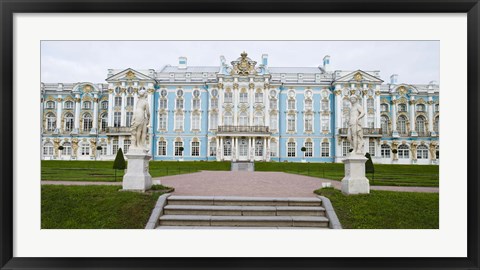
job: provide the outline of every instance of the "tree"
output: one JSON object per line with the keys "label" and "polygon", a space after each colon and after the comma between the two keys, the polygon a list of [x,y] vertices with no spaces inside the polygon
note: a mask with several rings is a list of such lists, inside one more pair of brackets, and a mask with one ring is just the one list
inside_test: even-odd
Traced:
{"label": "tree", "polygon": [[368,173],[372,173],[372,182],[374,182],[374,166],[373,162],[369,153],[366,153],[365,156],[368,159],[365,164],[365,172]]}
{"label": "tree", "polygon": [[117,153],[114,161],[113,168],[114,170],[115,168],[115,182],[116,180],[116,171],[117,169],[122,170],[124,170],[126,167],[125,161],[122,149],[120,147]]}

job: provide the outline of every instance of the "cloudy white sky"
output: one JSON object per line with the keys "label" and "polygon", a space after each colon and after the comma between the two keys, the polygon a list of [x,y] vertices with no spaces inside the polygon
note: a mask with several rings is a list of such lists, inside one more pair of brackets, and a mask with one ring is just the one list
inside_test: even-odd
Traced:
{"label": "cloudy white sky", "polygon": [[59,82],[70,83],[86,81],[97,83],[104,82],[107,75],[107,69],[124,69],[130,67],[136,69],[152,69],[159,70],[166,64],[177,65],[179,56],[187,56],[189,66],[218,66],[220,62],[219,55],[224,55],[229,63],[237,58],[245,50],[254,61],[261,62],[261,55],[265,53],[269,55],[269,67],[313,67],[321,65],[324,55],[330,55],[331,70],[380,70],[381,78],[387,83],[391,74],[399,74],[399,82],[415,84],[426,84],[433,80],[439,81],[439,69],[440,65],[439,52],[439,41],[42,41],[41,46],[41,81],[47,83],[55,83]]}

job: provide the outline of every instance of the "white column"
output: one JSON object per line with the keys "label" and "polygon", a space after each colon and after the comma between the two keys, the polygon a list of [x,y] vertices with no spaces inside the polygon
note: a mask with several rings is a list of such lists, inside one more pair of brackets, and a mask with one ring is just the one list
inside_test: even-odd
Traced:
{"label": "white column", "polygon": [[267,142],[266,137],[264,137],[263,142],[263,160],[266,161],[267,153],[266,155],[267,146]]}
{"label": "white column", "polygon": [[392,97],[392,103],[391,107],[392,111],[392,120],[391,118],[392,124],[392,129],[393,133],[392,136],[395,137],[399,137],[397,129],[397,121],[396,123],[397,118],[396,107],[396,103],[397,101],[395,97]]}
{"label": "white column", "polygon": [[148,93],[147,100],[148,100],[150,115],[150,126],[149,133],[153,133],[154,115],[154,92],[152,93]]}
{"label": "white column", "polygon": [[113,111],[114,103],[114,97],[113,90],[111,93],[109,90],[108,107],[108,127],[113,127],[113,119],[114,109]]}
{"label": "white column", "polygon": [[[41,102],[41,107],[40,105],[41,111],[41,115],[42,119],[41,124],[41,132],[43,135],[43,133],[45,129],[44,126],[45,128],[45,123],[46,119],[44,117],[44,99],[42,95]],[[42,152],[43,154],[43,149]]]}
{"label": "white column", "polygon": [[433,129],[434,123],[433,114],[434,116],[434,110],[433,101],[432,97],[429,97],[428,100],[428,128],[430,133],[435,135],[435,133]]}
{"label": "white column", "polygon": [[223,160],[224,156],[223,145],[223,137],[220,137],[220,160]]}
{"label": "white column", "polygon": [[381,128],[381,119],[380,114],[381,110],[380,97],[380,92],[378,89],[377,92],[374,94],[376,95],[375,98],[375,128]]}
{"label": "white column", "polygon": [[270,110],[269,93],[268,88],[265,88],[264,95],[265,113],[264,122],[264,126],[269,126],[270,124]]}
{"label": "white column", "polygon": [[410,99],[409,106],[410,104],[410,128],[411,136],[418,136],[418,135],[415,129],[415,98],[412,96]]}
{"label": "white column", "polygon": [[77,94],[75,96],[75,116],[74,129],[72,133],[77,133],[79,132],[80,124],[80,96],[81,95]]}
{"label": "white column", "polygon": [[54,132],[54,133],[58,134],[60,132],[61,128],[61,124],[62,106],[62,99],[60,95],[58,95],[57,102],[57,113],[56,128]]}
{"label": "white column", "polygon": [[126,105],[126,95],[124,91],[121,95],[122,99],[121,114],[121,127],[125,127],[126,125],[126,109],[125,111]]}
{"label": "white column", "polygon": [[[368,118],[367,103],[367,99],[368,97],[366,93],[363,94],[362,103],[363,109],[365,113],[365,116],[363,118],[363,125],[364,127],[368,127]],[[362,92],[362,94],[365,90],[366,92],[365,88]]]}
{"label": "white column", "polygon": [[216,151],[216,160],[219,161],[220,161],[220,137],[217,137],[216,140],[216,146],[217,144]]}
{"label": "white column", "polygon": [[97,133],[98,123],[98,98],[97,94],[94,94],[93,105],[93,121],[92,128],[90,133],[92,134],[96,134]]}
{"label": "white column", "polygon": [[232,99],[233,109],[233,126],[237,126],[238,124],[238,109],[237,109],[239,97],[238,99],[237,95],[239,95],[239,90],[238,88],[234,88],[232,89],[233,93],[232,95],[233,101]]}

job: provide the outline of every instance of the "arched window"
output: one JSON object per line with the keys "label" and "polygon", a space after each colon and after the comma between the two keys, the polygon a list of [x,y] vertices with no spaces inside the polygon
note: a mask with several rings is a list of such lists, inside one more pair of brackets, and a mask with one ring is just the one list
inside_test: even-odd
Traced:
{"label": "arched window", "polygon": [[104,110],[108,109],[108,101],[102,101],[101,104],[101,109],[106,109]]}
{"label": "arched window", "polygon": [[80,146],[81,154],[82,156],[86,156],[90,155],[90,146],[88,142],[85,142],[81,143],[81,148]]}
{"label": "arched window", "polygon": [[102,142],[101,144],[101,148],[102,147],[100,151],[100,155],[107,155],[107,147],[108,147],[106,142]]}
{"label": "arched window", "polygon": [[174,145],[174,155],[177,156],[183,156],[183,151],[181,151],[181,147],[183,147],[183,142],[179,141],[176,141]]}
{"label": "arched window", "polygon": [[389,120],[387,116],[383,115],[381,117],[381,124],[382,134],[387,134],[389,133],[389,129],[388,124]]}
{"label": "arched window", "polygon": [[263,147],[264,149],[263,139],[257,138],[255,141],[255,156],[261,156],[259,157],[263,156]]}
{"label": "arched window", "polygon": [[55,107],[55,102],[53,101],[47,101],[46,104],[46,108],[49,109],[54,109]]}
{"label": "arched window", "polygon": [[231,140],[230,138],[226,138],[223,140],[223,144],[224,156],[230,156],[231,154]]}
{"label": "arched window", "polygon": [[108,124],[108,118],[106,113],[105,113],[101,115],[101,123],[100,128],[101,126],[101,131],[106,131]]}
{"label": "arched window", "polygon": [[232,126],[233,124],[233,117],[231,112],[225,112],[224,117],[224,125],[228,126]]}
{"label": "arched window", "polygon": [[305,131],[309,132],[313,131],[313,116],[310,114],[306,114],[304,120],[304,125]]}
{"label": "arched window", "polygon": [[167,114],[165,113],[160,113],[159,116],[159,129],[163,131],[165,131],[167,128]]}
{"label": "arched window", "polygon": [[311,142],[305,142],[305,146],[306,150],[304,153],[306,158],[307,157],[312,157],[313,155],[313,143]]}
{"label": "arched window", "polygon": [[210,105],[211,109],[217,109],[218,107],[218,99],[216,98],[211,98]]}
{"label": "arched window", "polygon": [[46,156],[53,156],[53,144],[50,142],[48,142],[44,144],[43,149],[43,155]]}
{"label": "arched window", "polygon": [[162,141],[164,140],[158,142],[158,153],[156,153],[160,156],[166,156],[166,152],[167,148],[166,141]]}
{"label": "arched window", "polygon": [[423,136],[424,136],[426,132],[425,125],[425,118],[422,116],[418,116],[416,119],[416,124],[415,128],[418,135]]}
{"label": "arched window", "polygon": [[347,156],[349,152],[351,147],[350,146],[350,142],[345,140],[345,141],[342,142],[342,156]]}
{"label": "arched window", "polygon": [[391,154],[391,150],[390,146],[386,144],[382,144],[381,147],[381,157],[384,158],[390,158]]}
{"label": "arched window", "polygon": [[[192,102],[192,109],[196,110],[200,109],[201,105],[200,104],[200,99],[197,97],[193,99]],[[197,89],[196,91],[198,91]]]}
{"label": "arched window", "polygon": [[424,112],[425,110],[425,105],[423,104],[417,104],[416,107],[416,111],[419,112]]}
{"label": "arched window", "polygon": [[83,104],[83,109],[91,109],[91,102],[89,101],[84,101]]}
{"label": "arched window", "polygon": [[191,144],[191,156],[199,156],[200,150],[200,142],[196,141],[192,141]]}
{"label": "arched window", "polygon": [[290,157],[295,157],[296,155],[296,143],[294,142],[288,142],[287,145],[287,156]]}
{"label": "arched window", "polygon": [[66,101],[64,104],[64,108],[67,109],[73,109],[74,103],[71,101]]}
{"label": "arched window", "polygon": [[116,94],[119,94],[121,90],[121,88],[117,86],[114,91],[115,91]]}
{"label": "arched window", "polygon": [[183,98],[179,97],[177,97],[176,102],[176,109],[184,109],[184,102]]}
{"label": "arched window", "polygon": [[83,115],[83,131],[90,131],[92,127],[92,118],[90,114],[88,113],[87,113]]}
{"label": "arched window", "polygon": [[51,113],[48,113],[46,117],[46,127],[47,131],[54,131],[56,127],[56,118],[55,114]]}
{"label": "arched window", "polygon": [[438,133],[439,133],[439,116],[438,116],[436,117],[435,118],[434,123],[434,127],[433,127],[435,132]]}
{"label": "arched window", "polygon": [[242,90],[242,92],[240,92],[239,97],[240,100],[238,101],[241,103],[247,103],[248,101],[248,92],[246,90]]}
{"label": "arched window", "polygon": [[210,118],[210,129],[217,129],[218,125],[218,114],[216,113],[211,113]]}
{"label": "arched window", "polygon": [[200,131],[200,114],[196,113],[192,115],[192,130],[198,131],[199,129]]}
{"label": "arched window", "polygon": [[257,126],[263,126],[264,124],[264,120],[263,113],[261,112],[255,112],[254,117],[254,125]]}
{"label": "arched window", "polygon": [[288,114],[287,117],[287,125],[288,131],[295,131],[296,126],[295,115],[293,114]]}
{"label": "arched window", "polygon": [[69,113],[68,112],[65,116],[65,128],[64,126],[65,131],[72,131],[74,127],[74,118],[73,114]]}
{"label": "arched window", "polygon": [[175,129],[178,130],[183,130],[183,125],[184,123],[183,118],[183,114],[177,113],[175,116]]}
{"label": "arched window", "polygon": [[409,157],[409,146],[405,144],[403,144],[398,147],[398,158],[403,159],[408,159]]}
{"label": "arched window", "polygon": [[125,99],[127,99],[127,106],[132,106],[133,108],[134,104],[134,98],[133,96],[129,96]]}
{"label": "arched window", "polygon": [[312,105],[312,100],[310,99],[306,99],[305,102],[305,108],[306,112],[308,110],[312,110],[313,106]]}
{"label": "arched window", "polygon": [[327,142],[322,142],[321,147],[321,156],[324,157],[329,157],[329,143]]}
{"label": "arched window", "polygon": [[423,145],[421,145],[417,147],[417,159],[428,159],[428,150],[427,146]]}
{"label": "arched window", "polygon": [[402,104],[404,103],[398,105],[398,111],[401,112],[405,112],[407,111],[407,107],[406,104]]}
{"label": "arched window", "polygon": [[248,116],[246,112],[241,112],[239,116],[239,125],[242,126],[248,126]]}
{"label": "arched window", "polygon": [[127,89],[127,93],[130,94],[134,93],[133,92],[133,87],[128,87]]}
{"label": "arched window", "polygon": [[397,123],[398,132],[402,135],[406,135],[407,133],[407,120],[405,116],[399,116],[398,119],[398,125]]}
{"label": "arched window", "polygon": [[71,155],[72,153],[72,149],[71,144],[70,142],[66,142],[62,144],[64,145],[63,146],[62,155]]}

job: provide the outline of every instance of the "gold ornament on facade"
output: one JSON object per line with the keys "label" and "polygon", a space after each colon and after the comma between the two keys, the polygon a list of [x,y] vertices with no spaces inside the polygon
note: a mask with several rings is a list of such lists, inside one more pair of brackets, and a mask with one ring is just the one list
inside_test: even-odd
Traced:
{"label": "gold ornament on facade", "polygon": [[362,92],[365,97],[368,93],[368,90],[363,90]]}
{"label": "gold ornament on facade", "polygon": [[341,93],[341,90],[336,90],[334,91],[335,95],[339,96],[340,94],[341,96],[342,91]]}
{"label": "gold ornament on facade", "polygon": [[56,101],[60,103],[60,101],[61,103],[63,99],[61,98],[57,98]]}
{"label": "gold ornament on facade", "polygon": [[407,93],[407,89],[403,86],[401,86],[397,89],[400,95],[405,95]]}
{"label": "gold ornament on facade", "polygon": [[89,85],[85,85],[83,89],[83,92],[88,93],[92,91],[92,87]]}
{"label": "gold ornament on facade", "polygon": [[249,87],[250,89],[254,89],[255,85],[254,83],[249,83]]}
{"label": "gold ornament on facade", "polygon": [[233,86],[234,91],[235,90],[238,89],[239,85],[238,83],[234,83]]}
{"label": "gold ornament on facade", "polygon": [[222,89],[223,89],[224,85],[223,83],[218,83],[217,86],[217,88]]}
{"label": "gold ornament on facade", "polygon": [[231,75],[255,75],[256,73],[255,67],[256,63],[256,62],[247,57],[249,55],[245,52],[241,53],[241,57],[236,60],[231,62],[233,68],[231,72]]}
{"label": "gold ornament on facade", "polygon": [[81,100],[80,98],[75,98],[75,102],[79,103]]}
{"label": "gold ornament on facade", "polygon": [[398,101],[396,100],[391,100],[391,104],[393,105],[397,104]]}
{"label": "gold ornament on facade", "polygon": [[135,73],[134,72],[130,70],[130,72],[129,70],[126,74],[126,78],[131,80],[132,79],[136,78],[135,77]]}
{"label": "gold ornament on facade", "polygon": [[108,89],[108,93],[111,94],[115,91],[112,89]]}
{"label": "gold ornament on facade", "polygon": [[380,91],[378,90],[374,92],[376,93],[375,94],[376,96],[380,96]]}
{"label": "gold ornament on facade", "polygon": [[429,100],[427,103],[430,105],[434,104],[434,101],[433,100]]}
{"label": "gold ornament on facade", "polygon": [[156,91],[152,88],[149,88],[147,91],[147,93],[151,94],[155,92]]}
{"label": "gold ornament on facade", "polygon": [[49,101],[55,101],[55,98],[51,96],[48,96],[46,100]]}
{"label": "gold ornament on facade", "polygon": [[362,74],[359,72],[357,72],[354,76],[354,80],[357,81],[361,81],[363,78]]}

